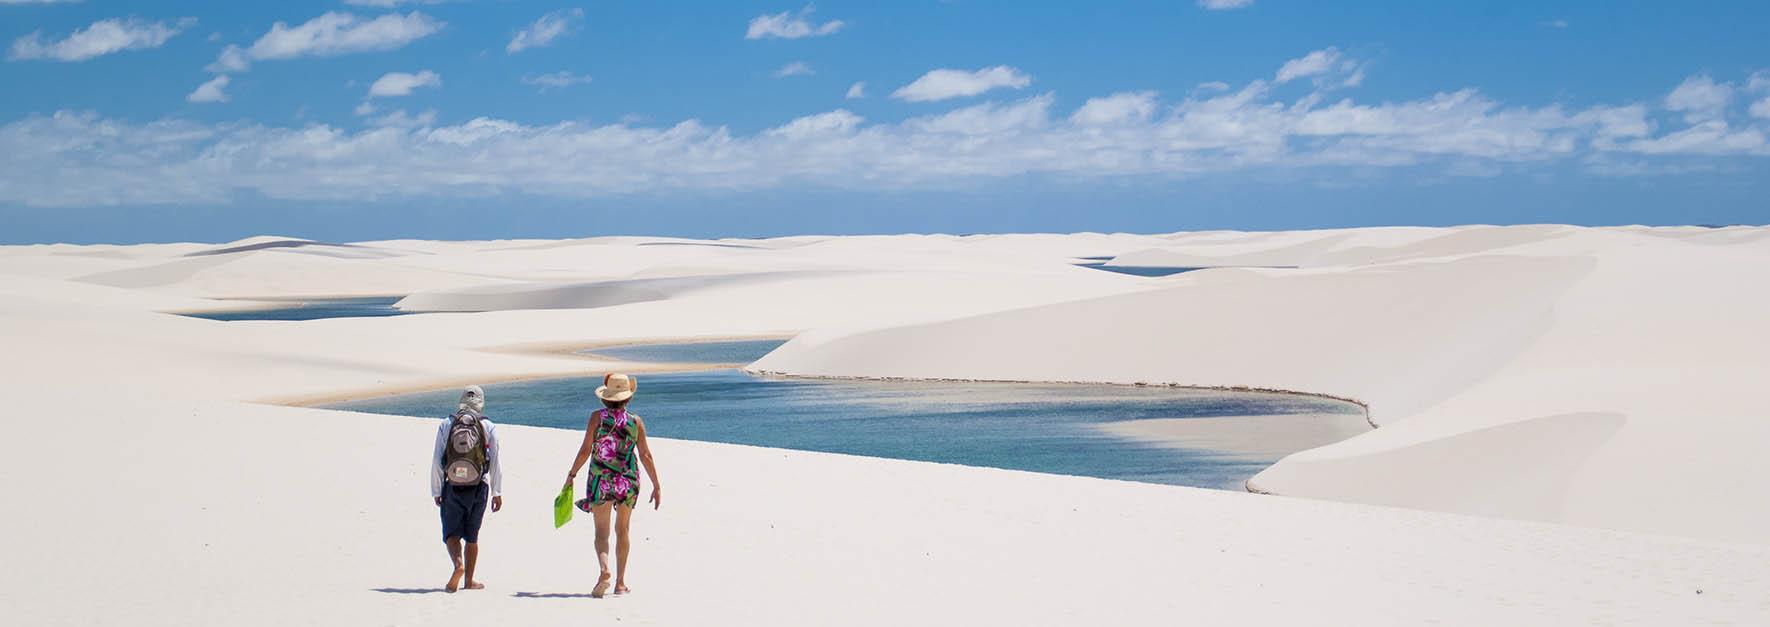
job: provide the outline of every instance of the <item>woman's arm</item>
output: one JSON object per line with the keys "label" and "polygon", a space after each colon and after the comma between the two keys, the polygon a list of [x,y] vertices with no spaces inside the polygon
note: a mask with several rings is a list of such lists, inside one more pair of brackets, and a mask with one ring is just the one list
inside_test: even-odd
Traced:
{"label": "woman's arm", "polygon": [[589,459],[593,449],[595,433],[597,422],[597,416],[593,413],[586,427],[584,438],[564,484],[569,485],[575,480],[575,476]]}
{"label": "woman's arm", "polygon": [[661,488],[653,457],[650,450],[643,421],[634,416],[637,427],[637,446],[640,459],[653,486],[652,494],[649,500],[656,509],[661,506]]}

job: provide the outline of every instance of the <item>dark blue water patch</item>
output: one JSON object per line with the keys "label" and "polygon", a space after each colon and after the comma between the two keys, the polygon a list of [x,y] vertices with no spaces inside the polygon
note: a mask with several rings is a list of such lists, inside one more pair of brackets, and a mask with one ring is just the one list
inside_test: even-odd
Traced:
{"label": "dark blue water patch", "polygon": [[756,361],[783,344],[786,340],[774,339],[748,340],[614,346],[592,349],[583,352],[595,355],[628,361],[656,363],[677,363],[746,364]]}
{"label": "dark blue water patch", "polygon": [[261,320],[284,321],[302,321],[332,318],[396,316],[410,313],[392,307],[401,297],[373,297],[368,298],[331,299],[302,301],[283,307],[245,311],[235,311],[188,313],[182,315],[191,317],[222,321],[242,321]]}
{"label": "dark blue water patch", "polygon": [[1161,277],[1207,268],[1201,267],[1134,266],[1109,266],[1104,261],[1100,262],[1073,264],[1077,266],[1129,275],[1148,277]]}
{"label": "dark blue water patch", "polygon": [[[1294,395],[1112,386],[814,380],[753,377],[732,369],[639,376],[639,393],[630,409],[644,417],[649,434],[664,437],[958,464],[1233,490],[1277,459],[1157,446],[1106,434],[1099,426],[1107,422],[1153,418],[1197,418],[1252,415],[1297,414],[1297,420],[1324,420],[1319,414],[1358,414],[1363,410],[1348,403]],[[489,417],[507,423],[580,430],[599,403],[592,395],[597,379],[556,379],[485,386]],[[341,403],[329,408],[385,414],[441,417],[453,409],[457,392],[452,389]]]}

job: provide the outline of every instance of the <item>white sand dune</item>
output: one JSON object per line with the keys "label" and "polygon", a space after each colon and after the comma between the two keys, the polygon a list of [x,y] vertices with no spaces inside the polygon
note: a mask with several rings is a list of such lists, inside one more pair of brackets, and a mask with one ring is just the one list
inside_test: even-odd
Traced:
{"label": "white sand dune", "polygon": [[[1770,318],[1770,296],[1741,287],[1766,282],[1770,249],[1750,237],[1719,244],[1650,236],[1633,229],[1465,228],[1392,249],[1397,262],[1307,270],[1238,271],[1225,280],[1206,270],[1171,278],[1162,289],[997,313],[961,320],[840,334],[807,334],[753,365],[756,370],[818,375],[1153,382],[1282,389],[1348,397],[1367,403],[1379,432],[1295,455],[1254,478],[1257,488],[1276,493],[1763,543],[1770,542],[1770,506],[1727,495],[1770,490],[1770,475],[1756,469],[1756,443],[1770,436],[1770,399],[1750,383],[1770,378],[1770,328],[1749,321]],[[1560,487],[1556,498],[1495,501],[1496,484],[1511,492],[1530,481]],[[1443,257],[1427,256],[1433,241],[1445,248]],[[1548,437],[1558,446],[1531,446]]]}
{"label": "white sand dune", "polygon": [[[1766,624],[1770,561],[1765,529],[1765,404],[1753,385],[1767,376],[1764,279],[1769,229],[1469,228],[1266,234],[916,236],[696,242],[658,238],[480,242],[369,241],[356,247],[399,253],[340,258],[295,245],[185,257],[224,246],[0,247],[0,371],[22,487],[0,528],[13,547],[0,574],[0,602],[11,624],[339,624],[635,622],[659,624],[1176,624]],[[753,368],[807,374],[1179,383],[1291,389],[1363,400],[1381,429],[1288,458],[1256,479],[1257,488],[1315,500],[670,440],[656,441],[666,487],[665,509],[638,513],[632,597],[600,603],[581,598],[595,577],[587,520],[551,530],[549,503],[579,438],[574,432],[506,426],[506,509],[487,521],[483,593],[431,594],[447,574],[423,474],[434,422],[267,405],[258,401],[327,398],[539,376],[588,375],[626,366],[550,349],[634,339],[798,335]],[[217,322],[157,313],[216,306],[207,298],[365,294],[406,294],[498,311],[286,322]],[[1237,265],[1283,250],[1303,269],[1225,269],[1151,279],[1073,267],[1076,257],[1119,256],[1159,247]],[[644,284],[665,298],[598,305],[597,284]]]}
{"label": "white sand dune", "polygon": [[699,275],[664,278],[605,281],[582,283],[536,283],[496,285],[416,294],[405,297],[395,305],[403,310],[437,312],[469,312],[546,309],[586,309],[662,300],[709,289],[736,288],[816,275],[818,272],[776,272]]}

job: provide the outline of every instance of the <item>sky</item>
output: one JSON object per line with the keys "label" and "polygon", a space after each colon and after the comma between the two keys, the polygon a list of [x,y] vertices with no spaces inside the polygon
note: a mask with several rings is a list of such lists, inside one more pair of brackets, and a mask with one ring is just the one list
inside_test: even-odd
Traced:
{"label": "sky", "polygon": [[264,233],[344,242],[396,238],[482,239],[633,234],[711,237],[920,232],[1165,232],[1206,229],[1275,230],[1385,224],[1770,224],[1770,3],[1759,1],[1324,2],[1299,0],[770,2],[359,0],[312,2],[0,0],[0,243],[226,241]]}

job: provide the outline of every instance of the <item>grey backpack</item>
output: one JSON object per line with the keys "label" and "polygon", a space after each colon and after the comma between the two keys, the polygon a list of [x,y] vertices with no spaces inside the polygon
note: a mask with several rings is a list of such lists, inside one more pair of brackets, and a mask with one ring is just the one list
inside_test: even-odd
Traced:
{"label": "grey backpack", "polygon": [[487,468],[488,452],[486,438],[481,416],[471,410],[464,409],[451,416],[443,458],[444,479],[452,486],[472,486],[481,482]]}

